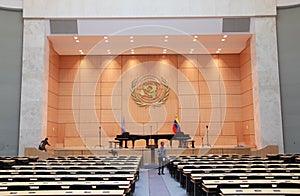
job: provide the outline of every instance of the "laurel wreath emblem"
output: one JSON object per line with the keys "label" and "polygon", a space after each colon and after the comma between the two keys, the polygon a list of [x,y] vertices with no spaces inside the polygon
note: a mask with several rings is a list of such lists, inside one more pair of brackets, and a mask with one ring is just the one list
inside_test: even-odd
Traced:
{"label": "laurel wreath emblem", "polygon": [[152,75],[147,75],[140,78],[137,78],[132,81],[131,86],[131,94],[132,98],[138,106],[160,106],[165,103],[168,98],[170,90],[170,88],[166,79],[162,78],[158,78]]}

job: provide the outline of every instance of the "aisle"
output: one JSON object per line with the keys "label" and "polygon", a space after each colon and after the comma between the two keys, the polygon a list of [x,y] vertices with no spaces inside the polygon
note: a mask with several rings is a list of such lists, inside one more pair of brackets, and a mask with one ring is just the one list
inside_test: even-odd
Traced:
{"label": "aisle", "polygon": [[135,191],[134,196],[187,196],[187,195],[184,189],[180,187],[179,183],[174,180],[170,175],[167,169],[165,172],[165,175],[159,175],[157,174],[157,170],[153,169],[140,169],[140,180],[136,182],[136,187]]}

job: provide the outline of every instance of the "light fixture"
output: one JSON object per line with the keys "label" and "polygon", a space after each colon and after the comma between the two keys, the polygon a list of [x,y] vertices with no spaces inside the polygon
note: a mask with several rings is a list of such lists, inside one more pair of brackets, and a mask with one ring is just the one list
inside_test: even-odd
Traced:
{"label": "light fixture", "polygon": [[168,39],[165,39],[164,42],[168,42]]}
{"label": "light fixture", "polygon": [[163,49],[163,54],[166,54],[167,53],[167,49]]}
{"label": "light fixture", "polygon": [[110,41],[107,39],[106,38],[105,43],[108,43]]}
{"label": "light fixture", "polygon": [[76,36],[74,36],[74,39],[77,40],[79,38]]}
{"label": "light fixture", "polygon": [[223,37],[223,38],[227,38],[227,37],[226,33]]}
{"label": "light fixture", "polygon": [[221,51],[221,48],[218,48],[218,51]]}
{"label": "light fixture", "polygon": [[193,41],[194,42],[196,42],[198,40],[194,38]]}
{"label": "light fixture", "polygon": [[196,35],[194,35],[194,39],[197,39],[199,37]]}
{"label": "light fixture", "polygon": [[132,39],[129,41],[132,43],[135,41]]}
{"label": "light fixture", "polygon": [[108,37],[106,36],[104,36],[104,39],[108,39]]}
{"label": "light fixture", "polygon": [[216,53],[219,53],[221,51],[217,50]]}
{"label": "light fixture", "polygon": [[108,54],[111,54],[111,50],[109,48],[107,51]]}
{"label": "light fixture", "polygon": [[130,35],[130,39],[133,39],[135,37],[131,36]]}
{"label": "light fixture", "polygon": [[222,38],[221,41],[224,42],[225,40],[225,38]]}
{"label": "light fixture", "polygon": [[163,37],[166,39],[168,39],[169,38],[167,34],[166,36]]}
{"label": "light fixture", "polygon": [[77,39],[76,38],[76,43],[79,43],[81,41]]}

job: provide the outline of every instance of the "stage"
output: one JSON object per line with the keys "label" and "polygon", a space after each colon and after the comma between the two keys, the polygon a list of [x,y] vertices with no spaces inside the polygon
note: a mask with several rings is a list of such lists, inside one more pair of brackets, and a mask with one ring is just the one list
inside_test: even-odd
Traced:
{"label": "stage", "polygon": [[[118,155],[140,155],[143,157],[142,164],[154,164],[157,160],[157,148],[149,149],[151,148],[102,148],[98,147],[88,148],[66,147],[64,148],[56,148],[46,153],[38,150],[35,148],[25,148],[25,156],[38,156],[42,159],[46,159],[48,157],[68,156],[72,155],[76,156],[77,155],[85,156],[92,155],[104,155],[111,156],[111,150],[115,149]],[[242,155],[242,154],[265,157],[267,153],[268,154],[274,154],[278,153],[278,146],[267,146],[264,148],[258,150],[254,150],[249,147],[233,147],[235,146],[230,147],[226,146],[227,147],[212,147],[190,148],[173,148],[167,147],[167,155],[169,156],[173,155],[177,156],[182,155],[196,155],[198,156],[212,154],[238,154]]]}

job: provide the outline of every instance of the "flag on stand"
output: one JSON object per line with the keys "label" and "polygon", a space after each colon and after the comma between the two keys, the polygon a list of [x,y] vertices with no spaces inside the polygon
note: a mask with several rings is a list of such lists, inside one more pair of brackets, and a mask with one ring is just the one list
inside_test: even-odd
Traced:
{"label": "flag on stand", "polygon": [[125,121],[123,116],[122,121],[122,133],[125,133],[126,132],[125,125]]}
{"label": "flag on stand", "polygon": [[181,132],[180,125],[178,118],[177,116],[176,119],[175,119],[173,124],[173,128],[172,128],[174,133],[176,134],[177,132]]}

